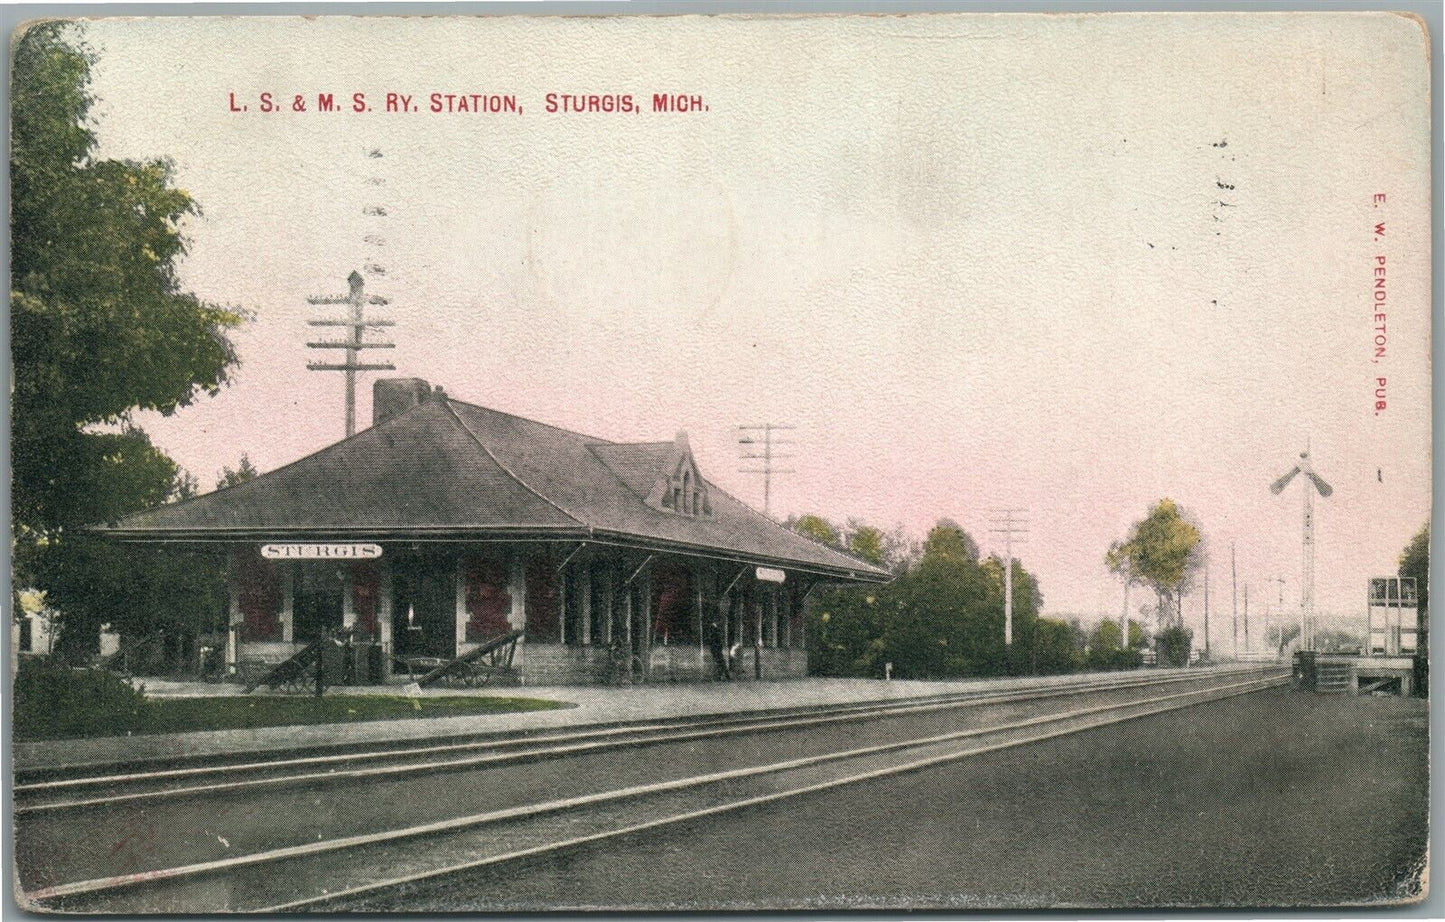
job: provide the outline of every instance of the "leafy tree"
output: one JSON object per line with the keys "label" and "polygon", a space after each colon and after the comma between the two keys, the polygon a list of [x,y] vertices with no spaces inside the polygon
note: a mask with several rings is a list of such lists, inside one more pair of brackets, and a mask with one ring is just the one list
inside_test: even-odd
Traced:
{"label": "leafy tree", "polygon": [[1192,646],[1192,631],[1174,624],[1160,631],[1156,639],[1159,663],[1164,666],[1179,667],[1187,666]]}
{"label": "leafy tree", "polygon": [[835,547],[842,547],[842,542],[838,528],[826,519],[820,516],[812,514],[806,514],[795,518],[791,517],[784,522],[784,526],[798,534],[823,544]]}
{"label": "leafy tree", "polygon": [[[1133,524],[1126,539],[1114,543],[1106,553],[1105,560],[1111,571],[1136,584],[1146,585],[1154,591],[1158,600],[1161,624],[1167,621],[1168,613],[1180,611],[1179,603],[1193,576],[1203,565],[1204,554],[1199,527],[1190,522],[1173,500],[1165,498],[1151,506],[1145,518]],[[1183,624],[1176,614],[1176,624]]]}
{"label": "leafy tree", "polygon": [[850,552],[867,560],[886,567],[896,575],[902,573],[918,562],[922,554],[922,545],[914,539],[900,526],[886,532],[881,529],[850,517],[845,525],[846,544]]}
{"label": "leafy tree", "polygon": [[1271,626],[1266,633],[1266,640],[1277,650],[1282,651],[1284,647],[1300,634],[1298,625],[1286,625],[1282,626]]}
{"label": "leafy tree", "polygon": [[1107,670],[1136,668],[1142,664],[1143,629],[1138,621],[1129,620],[1130,644],[1120,647],[1121,631],[1118,623],[1111,619],[1105,619],[1095,626],[1088,639],[1085,663],[1090,669]]}
{"label": "leafy tree", "polygon": [[974,539],[955,522],[949,519],[941,519],[930,531],[925,541],[923,549],[923,562],[947,560],[978,562],[980,555],[978,546]]}
{"label": "leafy tree", "polygon": [[218,490],[227,488],[251,480],[258,476],[259,472],[252,464],[247,454],[243,452],[237,466],[234,470],[228,466],[223,466],[221,475],[216,484]]}
{"label": "leafy tree", "polygon": [[1410,541],[1402,552],[1399,561],[1398,575],[1402,577],[1413,577],[1416,581],[1419,609],[1419,624],[1423,627],[1428,625],[1428,585],[1430,526],[1428,520]]}
{"label": "leafy tree", "polygon": [[1057,674],[1075,671],[1083,664],[1084,633],[1077,623],[1047,618],[1038,618],[1033,627],[1033,635],[1030,647],[1030,672],[1038,674]]}
{"label": "leafy tree", "polygon": [[[1082,634],[1067,624],[1064,631],[1051,624],[1038,629],[1037,610],[1042,601],[1035,577],[1014,561],[1015,643],[1007,649],[1003,641],[1003,563],[994,557],[979,561],[976,542],[954,523],[945,521],[933,528],[916,563],[901,565],[893,582],[883,586],[820,592],[809,629],[811,668],[817,674],[882,677],[885,663],[892,663],[899,678],[940,678],[1065,670],[1076,667]],[[895,547],[909,547],[907,540],[898,540]]]}
{"label": "leafy tree", "polygon": [[199,481],[197,477],[187,471],[178,468],[172,498],[176,501],[181,501],[193,498],[199,494]]}
{"label": "leafy tree", "polygon": [[[95,159],[90,86],[91,56],[70,24],[53,22],[30,26],[14,44],[12,67],[11,201],[12,505],[16,583],[40,585],[63,614],[62,644],[79,629],[93,631],[100,600],[140,574],[84,534],[84,526],[110,521],[173,496],[178,486],[178,469],[130,419],[137,409],[171,412],[221,388],[237,358],[226,332],[244,319],[239,312],[207,304],[180,289],[175,264],[186,250],[180,223],[198,210],[188,194],[172,186],[170,163]],[[84,578],[82,563],[98,567]],[[81,610],[93,615],[76,623]]]}
{"label": "leafy tree", "polygon": [[882,565],[886,565],[885,548],[886,537],[880,529],[866,525],[861,525],[852,529],[848,537],[847,544],[848,550],[855,555],[871,563]]}

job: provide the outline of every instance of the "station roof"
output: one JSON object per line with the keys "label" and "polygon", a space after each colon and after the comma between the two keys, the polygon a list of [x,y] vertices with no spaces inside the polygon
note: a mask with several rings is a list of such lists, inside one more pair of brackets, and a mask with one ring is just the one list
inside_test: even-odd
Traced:
{"label": "station roof", "polygon": [[885,581],[887,570],[793,533],[696,475],[706,506],[690,516],[661,506],[655,499],[670,470],[697,470],[683,433],[673,442],[616,443],[449,398],[438,392],[376,425],[284,467],[222,490],[133,514],[99,531],[119,540],[148,542],[426,540],[587,540],[801,570],[842,580]]}

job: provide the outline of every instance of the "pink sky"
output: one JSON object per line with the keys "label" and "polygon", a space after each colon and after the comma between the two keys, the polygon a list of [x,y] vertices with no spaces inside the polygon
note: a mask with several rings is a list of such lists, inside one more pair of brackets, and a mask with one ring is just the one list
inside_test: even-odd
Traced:
{"label": "pink sky", "polygon": [[[1266,489],[1310,438],[1318,468],[1337,492],[1318,504],[1317,595],[1321,612],[1357,615],[1368,576],[1392,571],[1399,550],[1430,513],[1428,128],[1423,40],[1411,21],[1384,15],[1352,18],[1226,16],[787,20],[258,20],[94,22],[98,130],[106,156],[174,157],[177,181],[202,203],[182,277],[202,297],[251,309],[256,320],[235,334],[242,365],[225,393],[166,419],[142,420],[161,446],[207,484],[244,451],[266,471],[334,442],[342,428],[340,375],[306,372],[307,294],[344,292],[346,275],[373,257],[388,270],[370,286],[393,300],[396,373],[424,377],[460,398],[615,440],[665,440],[686,429],[707,477],[761,507],[761,482],[737,472],[736,423],[796,423],[797,472],[774,483],[774,514],[812,512],[922,532],[940,516],[959,520],[991,551],[987,507],[1028,506],[1032,531],[1021,558],[1039,576],[1049,612],[1094,616],[1119,610],[1121,587],[1103,571],[1103,551],[1159,496],[1172,496],[1201,519],[1211,546],[1214,611],[1228,611],[1228,545],[1235,542],[1255,621],[1267,579],[1283,575],[1287,608],[1296,604],[1300,554],[1299,488],[1275,498]],[[228,112],[228,93],[254,102],[261,91],[294,94],[485,92],[516,94],[523,116]],[[541,100],[552,92],[701,93],[710,109],[693,115],[547,116]],[[1390,331],[1385,373],[1370,361],[1371,258],[1389,255]],[[1389,408],[1374,415],[1373,377],[1389,374]],[[363,378],[359,418],[369,420],[369,378]],[[1390,222],[1385,243],[1371,240],[1375,220]],[[362,237],[383,234],[379,259]]]}

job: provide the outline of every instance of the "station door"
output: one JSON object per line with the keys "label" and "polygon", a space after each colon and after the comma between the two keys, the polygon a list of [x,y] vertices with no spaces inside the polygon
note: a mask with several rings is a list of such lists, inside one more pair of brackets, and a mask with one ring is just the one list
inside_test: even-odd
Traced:
{"label": "station door", "polygon": [[440,560],[414,559],[395,561],[393,575],[393,642],[396,653],[403,656],[430,656],[450,658],[456,656],[456,561],[448,559]]}

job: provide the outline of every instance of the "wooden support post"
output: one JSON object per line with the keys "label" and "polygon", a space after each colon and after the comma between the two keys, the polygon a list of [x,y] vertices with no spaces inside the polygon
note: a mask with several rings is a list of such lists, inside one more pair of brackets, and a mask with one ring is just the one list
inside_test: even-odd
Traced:
{"label": "wooden support post", "polygon": [[811,592],[811,588],[802,594],[798,601],[798,607],[799,609],[798,618],[800,629],[800,636],[798,646],[805,649],[807,646],[808,614],[809,597]]}
{"label": "wooden support post", "polygon": [[353,594],[353,565],[349,563],[342,565],[342,577],[343,591],[342,604],[342,628],[350,628],[355,624],[356,616]]}
{"label": "wooden support post", "polygon": [[707,669],[704,632],[704,608],[705,604],[704,589],[704,581],[706,574],[701,564],[695,564],[692,570],[697,631],[696,635],[699,654],[699,670],[702,675],[706,675]]}
{"label": "wooden support post", "polygon": [[465,560],[459,556],[455,569],[454,576],[454,656],[461,655],[463,646],[466,642],[466,633],[469,616],[467,609],[467,594]]}
{"label": "wooden support post", "polygon": [[795,593],[790,585],[779,586],[779,593],[783,634],[780,646],[790,650],[793,646],[793,632],[792,628],[795,614]]}
{"label": "wooden support post", "polygon": [[623,586],[624,641],[630,658],[633,651],[633,597],[635,590],[632,585],[628,584]]}
{"label": "wooden support post", "polygon": [[770,634],[769,638],[771,647],[780,648],[779,619],[780,597],[781,587],[776,585],[771,585],[767,591],[766,600],[768,605]]}
{"label": "wooden support post", "polygon": [[754,590],[749,596],[750,603],[753,608],[753,668],[754,678],[763,678],[763,598],[757,598],[757,594]]}
{"label": "wooden support post", "polygon": [[604,633],[603,643],[610,647],[614,637],[615,587],[616,578],[615,563],[609,561],[602,567],[602,596],[604,620],[603,629]]}
{"label": "wooden support post", "polygon": [[581,585],[580,608],[580,626],[581,642],[585,647],[592,643],[591,629],[592,615],[592,603],[594,576],[594,568],[591,561],[584,561],[581,567],[580,581]]}
{"label": "wooden support post", "polygon": [[521,553],[513,550],[509,556],[509,594],[511,601],[511,612],[509,618],[509,625],[514,630],[526,630],[526,583],[525,562]]}
{"label": "wooden support post", "polygon": [[642,617],[640,627],[642,631],[640,656],[643,667],[643,675],[645,679],[649,675],[651,662],[651,645],[654,619],[653,604],[653,581],[652,570],[648,569],[639,588],[641,595],[641,611]]}
{"label": "wooden support post", "polygon": [[245,620],[240,607],[240,568],[234,551],[229,558],[227,571],[229,595],[228,604],[228,627],[226,645],[226,666],[235,667],[239,659],[239,632]]}
{"label": "wooden support post", "polygon": [[730,658],[732,641],[730,620],[731,584],[718,595],[716,601],[718,616],[718,629],[720,633],[723,653],[724,675],[726,679],[732,679]]}
{"label": "wooden support post", "polygon": [[390,655],[393,648],[393,579],[390,559],[384,558],[380,561],[379,596],[377,603],[377,629],[380,636],[382,655],[382,680],[388,679],[391,674],[391,662]]}
{"label": "wooden support post", "polygon": [[[569,597],[568,586],[570,571],[565,561],[563,567],[556,572],[557,586],[559,633],[559,643],[565,645],[567,641],[567,626]],[[570,561],[570,554],[567,560]]]}
{"label": "wooden support post", "polygon": [[283,594],[281,618],[283,635],[282,640],[288,643],[293,642],[294,604],[294,568],[289,565],[282,565],[282,582]]}

